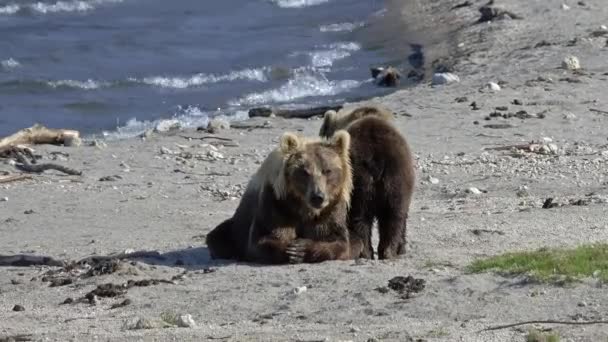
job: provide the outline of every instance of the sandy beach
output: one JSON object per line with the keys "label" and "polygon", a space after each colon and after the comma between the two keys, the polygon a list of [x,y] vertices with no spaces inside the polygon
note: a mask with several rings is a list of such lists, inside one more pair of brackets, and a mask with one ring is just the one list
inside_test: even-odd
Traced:
{"label": "sandy beach", "polygon": [[[515,0],[496,3],[522,19],[505,18],[477,24],[483,0],[455,8],[461,1],[413,1],[401,8],[405,28],[424,38],[423,30],[435,27],[445,39],[428,35],[427,80],[416,86],[368,101],[386,105],[397,114],[397,125],[415,152],[417,181],[409,218],[407,255],[395,261],[357,260],[281,266],[262,266],[210,260],[203,237],[215,226],[232,215],[250,176],[286,130],[317,136],[321,119],[252,118],[215,134],[186,130],[91,145],[86,140],[82,147],[33,146],[46,159],[81,170],[83,176],[67,176],[51,170],[24,181],[0,184],[0,254],[33,254],[68,260],[147,250],[147,257],[132,257],[93,274],[74,276],[72,284],[54,284],[56,266],[0,267],[0,341],[9,341],[8,336],[24,335],[35,341],[525,341],[526,326],[479,332],[486,327],[530,320],[592,321],[608,319],[606,286],[593,277],[568,286],[532,282],[523,277],[504,277],[493,273],[471,274],[464,269],[475,259],[507,252],[608,241],[608,96],[608,29],[608,8],[603,0],[569,1]],[[608,325],[538,325],[558,333],[563,341],[608,341]],[[425,280],[426,288],[406,299],[387,287],[390,278],[408,275]],[[98,285],[156,278],[152,283],[123,287],[118,296],[82,299]],[[443,85],[431,85],[432,61],[440,58],[461,81]],[[189,314],[197,325],[188,327],[163,327],[172,316]],[[573,71],[561,66],[564,58],[576,55],[582,68]],[[537,142],[538,149],[500,148]],[[543,210],[542,205],[548,197],[562,206]],[[0,172],[18,172],[9,162],[0,164]],[[128,305],[111,308],[129,298]],[[489,81],[501,87],[492,91]],[[17,304],[25,310],[12,311]],[[75,302],[62,304],[69,297]]]}

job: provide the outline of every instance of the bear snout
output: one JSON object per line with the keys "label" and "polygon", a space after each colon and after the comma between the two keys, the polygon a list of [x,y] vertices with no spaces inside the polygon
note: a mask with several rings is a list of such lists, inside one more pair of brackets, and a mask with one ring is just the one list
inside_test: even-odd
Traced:
{"label": "bear snout", "polygon": [[310,196],[309,201],[312,207],[318,209],[322,208],[325,202],[325,195],[323,192],[319,191],[314,191]]}

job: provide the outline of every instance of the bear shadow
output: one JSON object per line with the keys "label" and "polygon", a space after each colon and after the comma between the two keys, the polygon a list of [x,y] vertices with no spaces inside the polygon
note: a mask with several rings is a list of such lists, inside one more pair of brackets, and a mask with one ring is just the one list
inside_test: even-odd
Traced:
{"label": "bear shadow", "polygon": [[150,251],[142,250],[116,256],[107,256],[103,258],[118,258],[118,259],[135,261],[155,266],[178,267],[186,269],[190,271],[203,270],[233,265],[240,265],[254,267],[259,267],[278,266],[251,262],[247,262],[231,259],[212,259],[208,247],[190,247],[161,253],[157,251]]}

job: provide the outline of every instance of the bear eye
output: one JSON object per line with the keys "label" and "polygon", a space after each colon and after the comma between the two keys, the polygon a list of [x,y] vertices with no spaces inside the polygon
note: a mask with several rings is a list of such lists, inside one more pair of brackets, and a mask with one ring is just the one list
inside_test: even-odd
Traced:
{"label": "bear eye", "polygon": [[322,172],[323,175],[327,175],[326,176],[331,174],[332,172],[332,170],[330,169],[323,169]]}

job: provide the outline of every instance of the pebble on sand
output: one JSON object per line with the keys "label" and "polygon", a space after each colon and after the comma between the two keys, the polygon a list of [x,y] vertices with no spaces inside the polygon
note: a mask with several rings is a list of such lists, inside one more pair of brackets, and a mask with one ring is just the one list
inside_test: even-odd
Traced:
{"label": "pebble on sand", "polygon": [[432,85],[440,85],[454,83],[460,82],[460,77],[452,73],[435,73],[433,76],[432,81]]}
{"label": "pebble on sand", "polygon": [[567,56],[562,62],[562,67],[568,70],[577,70],[581,68],[579,59],[575,56]]}
{"label": "pebble on sand", "polygon": [[500,91],[501,89],[500,85],[498,83],[492,82],[488,82],[486,87],[492,91]]}
{"label": "pebble on sand", "polygon": [[482,193],[479,189],[474,187],[471,187],[467,189],[466,192],[474,195],[478,195],[482,194]]}
{"label": "pebble on sand", "polygon": [[18,305],[18,304],[13,307],[12,311],[18,312],[25,311],[25,309],[22,305]]}
{"label": "pebble on sand", "polygon": [[210,133],[216,133],[220,131],[221,130],[225,130],[230,129],[230,125],[229,121],[223,118],[214,118],[214,119],[210,121],[207,127],[207,131]]}
{"label": "pebble on sand", "polygon": [[0,202],[8,202],[9,198],[7,197],[2,197],[1,199],[0,197]]}
{"label": "pebble on sand", "polygon": [[300,286],[302,287],[298,287],[293,290],[293,293],[296,295],[298,295],[303,293],[307,291],[307,287],[305,286]]}
{"label": "pebble on sand", "polygon": [[438,184],[440,182],[439,179],[436,178],[429,175],[430,176],[427,176],[426,180],[430,183],[434,185]]}
{"label": "pebble on sand", "polygon": [[176,323],[177,323],[178,327],[188,328],[192,328],[196,327],[196,323],[190,314],[185,314],[179,316]]}

